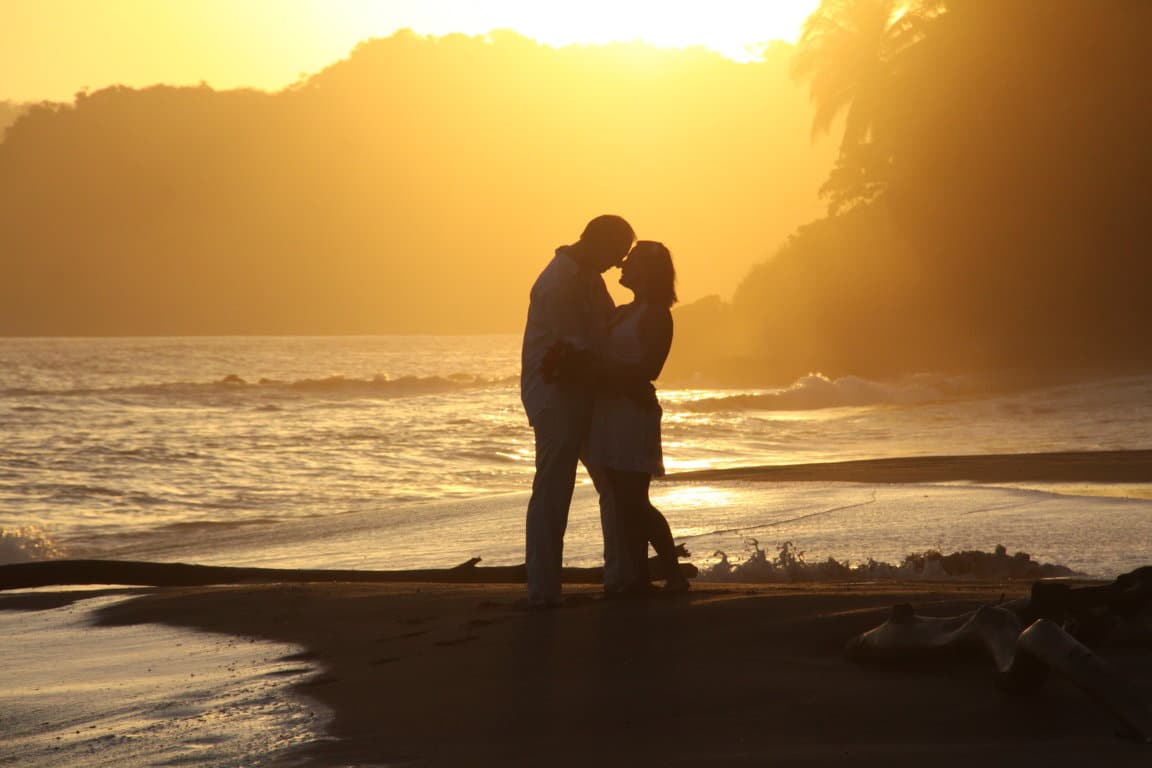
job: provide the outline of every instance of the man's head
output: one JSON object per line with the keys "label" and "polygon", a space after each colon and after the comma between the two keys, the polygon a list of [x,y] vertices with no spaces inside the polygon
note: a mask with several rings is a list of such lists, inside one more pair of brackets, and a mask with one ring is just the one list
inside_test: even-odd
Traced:
{"label": "man's head", "polygon": [[635,233],[630,224],[620,216],[607,214],[596,217],[588,223],[576,245],[583,266],[601,272],[620,265],[627,254],[636,238]]}

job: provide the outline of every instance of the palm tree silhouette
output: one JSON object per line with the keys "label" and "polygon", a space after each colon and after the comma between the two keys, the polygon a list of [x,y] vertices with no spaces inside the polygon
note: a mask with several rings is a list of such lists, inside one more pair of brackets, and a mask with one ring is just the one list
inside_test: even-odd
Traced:
{"label": "palm tree silhouette", "polygon": [[883,125],[893,100],[898,98],[897,80],[908,54],[925,35],[930,21],[944,11],[944,0],[823,0],[817,10],[806,20],[790,72],[795,79],[807,81],[815,112],[812,123],[812,138],[829,133],[838,116],[844,114],[844,130],[837,167],[821,192],[836,207],[838,197],[869,196],[861,190],[874,187],[891,152]]}

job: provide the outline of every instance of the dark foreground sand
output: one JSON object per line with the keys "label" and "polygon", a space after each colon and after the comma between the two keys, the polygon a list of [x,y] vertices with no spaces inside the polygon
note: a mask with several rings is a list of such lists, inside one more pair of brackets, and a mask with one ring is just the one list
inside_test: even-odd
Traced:
{"label": "dark foreground sand", "polygon": [[[300,660],[323,670],[300,691],[332,708],[331,740],[319,742],[277,764],[334,766],[425,765],[900,765],[941,766],[1012,765],[1152,765],[1152,748],[1120,739],[1113,720],[1085,695],[1062,680],[1050,680],[1039,693],[1015,697],[996,690],[991,663],[978,658],[946,665],[889,667],[861,666],[844,661],[840,652],[846,639],[883,621],[891,603],[912,602],[924,613],[949,616],[1027,589],[1027,585],[970,585],[700,586],[688,596],[605,602],[594,587],[571,587],[562,609],[534,614],[517,607],[523,588],[509,585],[336,584],[205,587],[159,590],[103,611],[102,621],[118,624],[156,622],[301,644],[307,651]],[[1105,655],[1147,700],[1152,700],[1152,654],[1115,650]]]}

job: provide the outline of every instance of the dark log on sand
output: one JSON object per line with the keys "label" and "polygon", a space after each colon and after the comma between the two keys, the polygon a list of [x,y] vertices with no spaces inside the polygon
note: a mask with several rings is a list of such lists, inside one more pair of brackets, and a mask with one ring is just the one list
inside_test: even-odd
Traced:
{"label": "dark log on sand", "polygon": [[478,568],[476,558],[453,568],[392,571],[258,568],[109,560],[50,560],[0,566],[0,590],[36,587],[101,584],[163,587],[292,582],[435,582],[468,583],[478,582],[515,583],[524,581],[524,566]]}
{"label": "dark log on sand", "polygon": [[[120,585],[168,587],[231,584],[324,582],[394,583],[407,582],[455,583],[525,583],[525,565],[484,567],[478,565],[480,558],[473,558],[455,567],[444,569],[384,570],[377,571],[357,570],[289,569],[235,567],[111,560],[56,560],[0,565],[0,590],[69,585]],[[603,579],[603,567],[579,568],[565,567],[562,572],[563,582],[574,584],[600,584]],[[688,577],[697,575],[695,566],[682,563],[681,570]],[[658,573],[654,565],[651,573]]]}

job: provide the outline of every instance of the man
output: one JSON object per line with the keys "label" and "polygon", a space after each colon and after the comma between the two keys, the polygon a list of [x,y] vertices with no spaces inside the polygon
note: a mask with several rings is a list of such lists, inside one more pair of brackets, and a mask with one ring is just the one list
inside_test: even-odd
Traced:
{"label": "man", "polygon": [[[602,215],[589,222],[577,243],[561,247],[533,285],[522,347],[521,398],[535,435],[536,472],[527,513],[526,556],[529,607],[546,608],[560,604],[563,541],[581,448],[586,438],[590,422],[593,394],[590,385],[574,380],[556,380],[544,370],[549,351],[560,341],[577,350],[590,350],[604,334],[615,307],[601,275],[610,268],[619,267],[636,238],[632,227],[620,216]],[[605,533],[606,569],[611,566],[613,521],[602,495],[601,515]]]}

